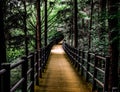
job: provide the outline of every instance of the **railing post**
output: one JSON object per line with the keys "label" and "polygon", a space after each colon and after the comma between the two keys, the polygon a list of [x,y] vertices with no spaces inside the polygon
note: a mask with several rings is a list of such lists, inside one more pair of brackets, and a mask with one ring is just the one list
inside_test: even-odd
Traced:
{"label": "railing post", "polygon": [[49,57],[53,44],[52,46],[52,43],[49,47],[49,51],[46,53],[48,53],[47,56],[47,62]]}
{"label": "railing post", "polygon": [[34,92],[34,62],[35,64],[34,57],[34,53],[31,53],[32,57],[31,58],[31,63],[30,61],[32,70],[31,72],[31,76],[30,74],[32,83],[31,87],[31,91],[29,92]]}
{"label": "railing post", "polygon": [[42,48],[41,51],[41,70],[43,73],[43,69],[44,61],[44,54],[43,49],[45,48]]}
{"label": "railing post", "polygon": [[76,51],[72,48],[74,47],[71,47],[72,51],[72,55],[73,65],[75,65],[75,58],[74,60],[75,57],[74,52]]}
{"label": "railing post", "polygon": [[108,85],[109,72],[109,63],[110,59],[107,55],[105,63],[105,72],[104,83],[104,87],[103,92],[108,92],[108,87],[109,83]]}
{"label": "railing post", "polygon": [[10,63],[5,63],[3,64],[2,65],[3,69],[6,69],[7,70],[3,76],[2,84],[3,84],[2,92],[10,92]]}
{"label": "railing post", "polygon": [[41,79],[42,77],[42,69],[41,56],[41,49],[38,51],[39,55],[39,75]]}
{"label": "railing post", "polygon": [[39,85],[39,82],[38,77],[39,79],[38,74],[39,74],[38,69],[39,68],[38,61],[39,57],[38,59],[38,51],[36,51],[37,53],[36,54],[36,58],[35,56],[36,60],[35,62],[37,63],[36,66],[36,70],[37,74],[36,79],[36,85]]}
{"label": "railing post", "polygon": [[82,52],[82,57],[81,68],[81,74],[83,77],[83,72],[84,68],[83,70],[84,59],[83,61],[85,55],[84,54],[84,49]]}
{"label": "railing post", "polygon": [[78,49],[78,73],[80,70],[80,49]]}
{"label": "railing post", "polygon": [[[47,60],[46,62],[47,58],[47,51],[49,51],[49,50],[48,46],[46,46],[45,51],[45,61],[44,70],[47,62]],[[48,50],[46,50],[47,48]]]}
{"label": "railing post", "polygon": [[24,78],[24,81],[22,85],[22,92],[27,92],[27,75],[28,65],[28,61],[26,56],[21,58],[25,61],[22,63],[22,78]]}
{"label": "railing post", "polygon": [[93,81],[93,86],[92,91],[96,90],[96,82],[95,78],[97,78],[97,72],[96,68],[98,65],[98,58],[96,57],[97,55],[96,53],[95,55],[94,58],[95,56],[94,68]]}
{"label": "railing post", "polygon": [[75,47],[75,53],[74,51],[75,55],[75,67],[76,69],[78,65],[77,56],[77,49]]}
{"label": "railing post", "polygon": [[43,55],[42,53],[43,57],[43,62],[42,60],[43,64],[43,71],[44,73],[45,65],[45,56],[46,58],[45,50],[46,46],[43,50]]}
{"label": "railing post", "polygon": [[76,62],[75,58],[77,57],[74,55],[75,54],[75,50],[72,46],[73,51],[73,56],[72,54],[73,58],[73,62],[74,61],[73,65],[75,66]]}
{"label": "railing post", "polygon": [[[2,84],[2,76],[0,74],[0,92],[4,92],[2,90],[3,86],[2,88],[3,85]],[[0,71],[1,69],[1,64],[0,66]]]}
{"label": "railing post", "polygon": [[77,71],[79,71],[79,67],[80,69],[79,64],[79,48],[77,51],[77,60],[76,58],[77,62]]}
{"label": "railing post", "polygon": [[44,70],[47,62],[47,60],[46,62],[47,58],[47,48],[49,50],[48,46],[47,45],[44,51],[45,51],[45,59]]}
{"label": "railing post", "polygon": [[118,89],[118,87],[112,87],[112,92],[119,92]]}
{"label": "railing post", "polygon": [[87,55],[87,65],[86,78],[87,83],[89,79],[89,78],[88,71],[89,73],[90,64],[89,66],[90,59],[90,55],[88,50]]}

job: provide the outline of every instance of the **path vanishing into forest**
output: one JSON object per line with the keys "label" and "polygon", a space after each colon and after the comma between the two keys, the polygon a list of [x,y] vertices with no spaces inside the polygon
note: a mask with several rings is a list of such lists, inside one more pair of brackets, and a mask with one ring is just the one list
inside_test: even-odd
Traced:
{"label": "path vanishing into forest", "polygon": [[63,49],[61,44],[57,44],[59,45],[54,45],[51,51],[51,53],[45,70],[43,74],[42,78],[39,79],[39,81],[40,85],[35,87],[35,92],[92,92],[89,90],[92,90],[88,86],[85,81],[84,82],[82,76],[81,78],[73,67]]}

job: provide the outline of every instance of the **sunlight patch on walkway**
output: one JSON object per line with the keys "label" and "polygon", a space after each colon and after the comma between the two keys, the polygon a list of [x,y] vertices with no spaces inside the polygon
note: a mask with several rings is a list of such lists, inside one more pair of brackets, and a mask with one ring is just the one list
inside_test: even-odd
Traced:
{"label": "sunlight patch on walkway", "polygon": [[54,46],[51,51],[52,54],[64,54],[65,53],[61,46],[62,45],[56,45],[58,46]]}

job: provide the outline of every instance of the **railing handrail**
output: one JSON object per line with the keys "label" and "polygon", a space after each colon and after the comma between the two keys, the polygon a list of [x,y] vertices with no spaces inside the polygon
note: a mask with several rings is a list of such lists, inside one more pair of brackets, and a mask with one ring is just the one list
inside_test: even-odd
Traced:
{"label": "railing handrail", "polygon": [[[108,75],[109,69],[108,71],[109,64],[108,66],[109,58],[110,57],[104,57],[94,53],[91,53],[91,52],[78,49],[75,48],[65,43],[63,43],[63,48],[67,54],[68,56],[71,60],[71,61],[76,68],[78,68],[78,72],[81,68],[81,75],[83,75],[83,71],[87,72],[86,73],[86,81],[90,80],[89,79],[88,75],[89,76],[93,79],[92,85],[93,83],[93,90],[96,90],[97,86],[96,88],[96,84],[97,84],[103,88],[103,92],[107,91],[105,92],[107,92],[108,87],[107,84],[108,79]],[[103,82],[97,78],[97,73],[99,72],[105,76],[101,76],[103,77]],[[99,62],[105,63],[105,65],[104,69],[101,69],[98,65]],[[90,70],[90,66],[91,67],[94,69],[93,72],[93,74]]]}
{"label": "railing handrail", "polygon": [[[36,80],[36,84],[39,85],[38,78],[38,77],[42,75],[42,70],[44,69],[48,59],[52,46],[61,39],[55,39],[55,40],[51,42],[51,43],[44,47],[39,50],[34,51],[36,52],[31,53],[27,56],[25,56],[18,61],[19,62],[13,63],[5,63],[1,65],[2,67],[0,71],[0,80],[4,81],[3,82],[2,87],[0,85],[0,92],[14,92],[22,83],[22,92],[27,92],[28,88],[29,90],[30,88],[31,92],[34,92],[34,83]],[[21,73],[22,75],[20,79],[11,87],[10,82],[10,76],[11,70],[12,70],[18,67],[18,66],[22,66],[22,70]],[[28,85],[27,80],[28,82],[27,78],[29,74],[30,76],[30,81],[29,79],[30,83]],[[28,63],[30,63],[30,65],[28,68]],[[36,68],[36,72],[35,70]],[[41,63],[38,63],[39,62]],[[1,77],[2,76],[4,77]],[[2,78],[4,79],[1,79]]]}
{"label": "railing handrail", "polygon": [[6,73],[7,70],[5,69],[1,69],[0,71],[0,75],[4,75],[2,74]]}

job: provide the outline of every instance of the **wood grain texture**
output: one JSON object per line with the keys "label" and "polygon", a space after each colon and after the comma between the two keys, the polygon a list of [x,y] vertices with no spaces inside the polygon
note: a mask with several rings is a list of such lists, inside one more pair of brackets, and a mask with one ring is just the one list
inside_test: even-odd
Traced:
{"label": "wood grain texture", "polygon": [[80,77],[70,63],[68,58],[64,51],[63,50],[61,45],[55,45],[52,49],[51,54],[49,58],[48,65],[47,63],[46,69],[43,74],[43,78],[40,78],[40,85],[35,87],[35,92],[92,92],[90,91],[91,89],[86,85],[88,84],[84,82],[86,81],[83,81],[82,77]]}

